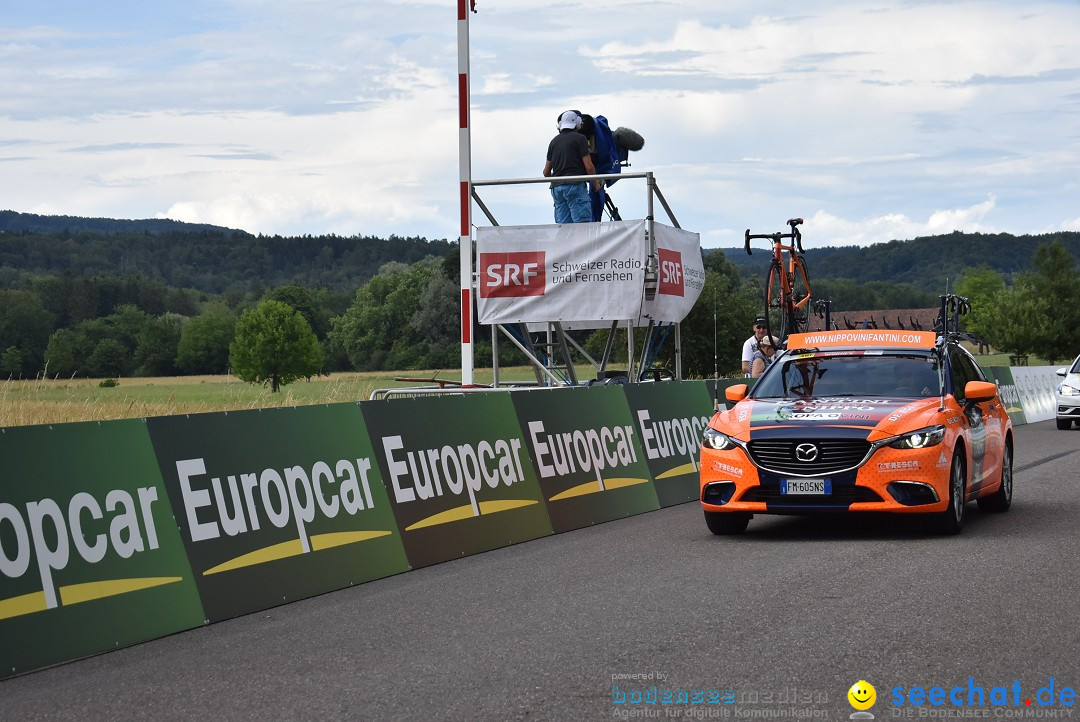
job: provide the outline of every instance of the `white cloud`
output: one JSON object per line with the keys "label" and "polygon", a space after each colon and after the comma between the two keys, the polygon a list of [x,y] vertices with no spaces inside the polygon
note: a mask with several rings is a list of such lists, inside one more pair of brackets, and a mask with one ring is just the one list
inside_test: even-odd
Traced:
{"label": "white cloud", "polygon": [[[859,244],[957,230],[1032,232],[1077,226],[1075,199],[1080,186],[1080,7],[1071,2],[841,0],[798,7],[766,0],[716,3],[710,0],[600,1],[541,5],[525,0],[478,0],[478,13],[470,16],[473,174],[476,179],[538,177],[557,113],[572,106],[638,130],[647,141],[629,171],[653,171],[682,226],[701,232],[706,245],[738,245],[744,229],[775,227],[792,214],[807,216],[807,238]],[[80,13],[59,15],[47,3],[26,4],[3,20],[0,73],[6,99],[0,114],[0,171],[6,204],[15,210],[115,217],[168,216],[267,233],[366,233],[454,237],[458,231],[457,24],[442,0],[355,3],[342,0],[203,0],[159,9],[106,0]],[[483,190],[499,223],[547,223],[551,204],[543,184]],[[611,190],[624,214],[644,212],[640,185],[626,180]]]}

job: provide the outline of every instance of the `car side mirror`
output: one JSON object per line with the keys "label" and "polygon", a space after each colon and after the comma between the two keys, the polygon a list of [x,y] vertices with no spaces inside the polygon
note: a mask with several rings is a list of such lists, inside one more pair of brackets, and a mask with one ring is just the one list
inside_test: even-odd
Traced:
{"label": "car side mirror", "polygon": [[746,398],[748,391],[748,386],[745,384],[737,384],[727,388],[725,391],[725,398],[731,402],[736,403]]}
{"label": "car side mirror", "polygon": [[1061,377],[1065,377],[1067,373],[1067,369],[1063,367],[1062,368],[1058,368],[1055,373],[1059,376]]}
{"label": "car side mirror", "polygon": [[989,401],[996,397],[998,389],[994,383],[979,381],[968,381],[964,388],[964,394],[967,401],[977,403]]}

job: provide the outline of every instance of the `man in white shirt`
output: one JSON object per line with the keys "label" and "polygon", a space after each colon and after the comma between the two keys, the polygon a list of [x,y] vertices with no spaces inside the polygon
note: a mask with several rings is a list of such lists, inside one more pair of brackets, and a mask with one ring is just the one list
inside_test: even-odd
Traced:
{"label": "man in white shirt", "polygon": [[766,320],[764,316],[758,316],[754,322],[754,334],[744,342],[742,350],[741,362],[743,374],[749,376],[753,354],[758,348],[758,343],[766,332]]}

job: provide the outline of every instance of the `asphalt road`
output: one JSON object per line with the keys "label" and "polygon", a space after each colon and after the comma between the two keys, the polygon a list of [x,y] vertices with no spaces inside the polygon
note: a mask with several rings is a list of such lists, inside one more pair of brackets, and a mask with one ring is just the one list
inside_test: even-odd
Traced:
{"label": "asphalt road", "polygon": [[[972,503],[962,535],[946,538],[925,535],[904,518],[820,518],[756,517],[744,538],[720,538],[708,533],[697,504],[687,504],[446,563],[0,682],[1,719],[477,720],[726,719],[849,719],[848,688],[863,678],[877,689],[876,720],[967,715],[998,719],[1022,715],[1080,719],[1064,688],[1080,690],[1080,493],[1080,430],[1057,431],[1051,422],[1016,427],[1015,505],[1006,515],[981,514]],[[951,690],[966,706],[912,705],[907,698],[914,686]],[[703,695],[701,703],[662,703],[664,691]],[[1053,684],[1054,702],[1042,707],[1037,691]],[[637,693],[648,699],[655,685],[661,701],[631,703]],[[985,696],[982,707],[966,705],[979,691]],[[992,696],[1006,694],[1007,705],[992,705]],[[896,687],[902,688],[904,704],[896,705]]]}

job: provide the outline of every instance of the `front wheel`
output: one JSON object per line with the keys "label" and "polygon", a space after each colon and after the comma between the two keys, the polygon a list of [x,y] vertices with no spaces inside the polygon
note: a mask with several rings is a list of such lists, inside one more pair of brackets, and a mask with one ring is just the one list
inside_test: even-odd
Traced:
{"label": "front wheel", "polygon": [[966,498],[966,474],[962,448],[956,448],[954,452],[950,473],[948,505],[946,509],[933,515],[930,520],[930,527],[933,532],[944,535],[954,535],[960,533],[964,521]]}
{"label": "front wheel", "polygon": [[1056,420],[1057,430],[1067,430],[1071,428],[1072,423],[1072,419],[1067,419],[1057,418]]}
{"label": "front wheel", "polygon": [[737,535],[745,532],[751,517],[751,513],[735,512],[715,512],[705,511],[704,514],[706,523],[710,531],[716,535]]}
{"label": "front wheel", "polygon": [[1002,460],[1001,483],[999,489],[991,494],[977,499],[978,508],[982,511],[991,512],[1006,512],[1011,505],[1013,492],[1012,455],[1011,446],[1007,443],[1004,448]]}

